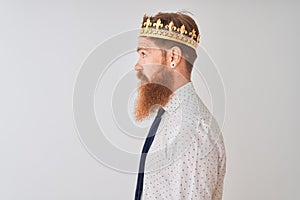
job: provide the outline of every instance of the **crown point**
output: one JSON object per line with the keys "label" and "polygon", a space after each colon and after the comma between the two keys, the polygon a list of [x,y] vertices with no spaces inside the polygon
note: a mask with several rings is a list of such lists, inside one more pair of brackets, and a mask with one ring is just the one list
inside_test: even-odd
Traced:
{"label": "crown point", "polygon": [[152,25],[152,24],[149,17],[147,18],[149,19],[145,20],[147,21],[142,24],[147,28]]}
{"label": "crown point", "polygon": [[186,34],[187,32],[184,25],[183,24],[180,28],[176,28],[178,29],[176,30],[182,34]]}
{"label": "crown point", "polygon": [[162,24],[160,19],[158,19],[155,24],[154,22],[153,25],[154,26],[156,27],[157,30],[159,27],[163,27],[163,24]]}
{"label": "crown point", "polygon": [[193,40],[193,38],[197,38],[197,37],[195,29],[192,29],[192,30],[189,34]]}
{"label": "crown point", "polygon": [[176,27],[174,26],[174,22],[172,21],[164,27],[167,29],[169,29],[169,31],[176,30]]}
{"label": "crown point", "polygon": [[200,32],[197,37],[197,41],[199,44],[200,40]]}

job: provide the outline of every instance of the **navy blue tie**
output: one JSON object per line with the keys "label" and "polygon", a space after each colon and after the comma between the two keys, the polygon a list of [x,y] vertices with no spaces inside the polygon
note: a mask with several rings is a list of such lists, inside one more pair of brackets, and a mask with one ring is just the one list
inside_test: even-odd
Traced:
{"label": "navy blue tie", "polygon": [[152,124],[145,142],[142,150],[142,154],[140,160],[139,170],[136,188],[135,195],[135,200],[140,200],[141,198],[141,197],[143,189],[144,168],[146,157],[151,145],[153,141],[158,127],[161,120],[161,118],[162,114],[166,111],[162,108],[161,107],[158,111],[156,116]]}

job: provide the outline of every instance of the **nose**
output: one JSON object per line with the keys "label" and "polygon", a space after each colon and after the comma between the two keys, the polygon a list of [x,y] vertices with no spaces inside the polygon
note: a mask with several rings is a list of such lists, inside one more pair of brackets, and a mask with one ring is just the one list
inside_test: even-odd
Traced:
{"label": "nose", "polygon": [[135,70],[138,71],[143,70],[143,67],[138,63],[136,63],[135,66]]}

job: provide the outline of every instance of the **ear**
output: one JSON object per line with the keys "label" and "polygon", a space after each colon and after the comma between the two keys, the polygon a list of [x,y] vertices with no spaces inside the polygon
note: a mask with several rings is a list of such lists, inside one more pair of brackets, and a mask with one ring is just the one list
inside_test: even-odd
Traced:
{"label": "ear", "polygon": [[173,65],[175,69],[175,67],[180,63],[182,57],[182,53],[180,48],[177,46],[175,46],[171,48],[170,51],[170,65]]}

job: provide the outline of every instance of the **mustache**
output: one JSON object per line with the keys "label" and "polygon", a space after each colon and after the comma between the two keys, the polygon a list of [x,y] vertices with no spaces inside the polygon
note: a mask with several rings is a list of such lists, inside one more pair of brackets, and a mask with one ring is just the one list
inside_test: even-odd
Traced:
{"label": "mustache", "polygon": [[136,74],[138,79],[143,80],[149,82],[148,78],[140,71],[138,71],[137,74]]}

